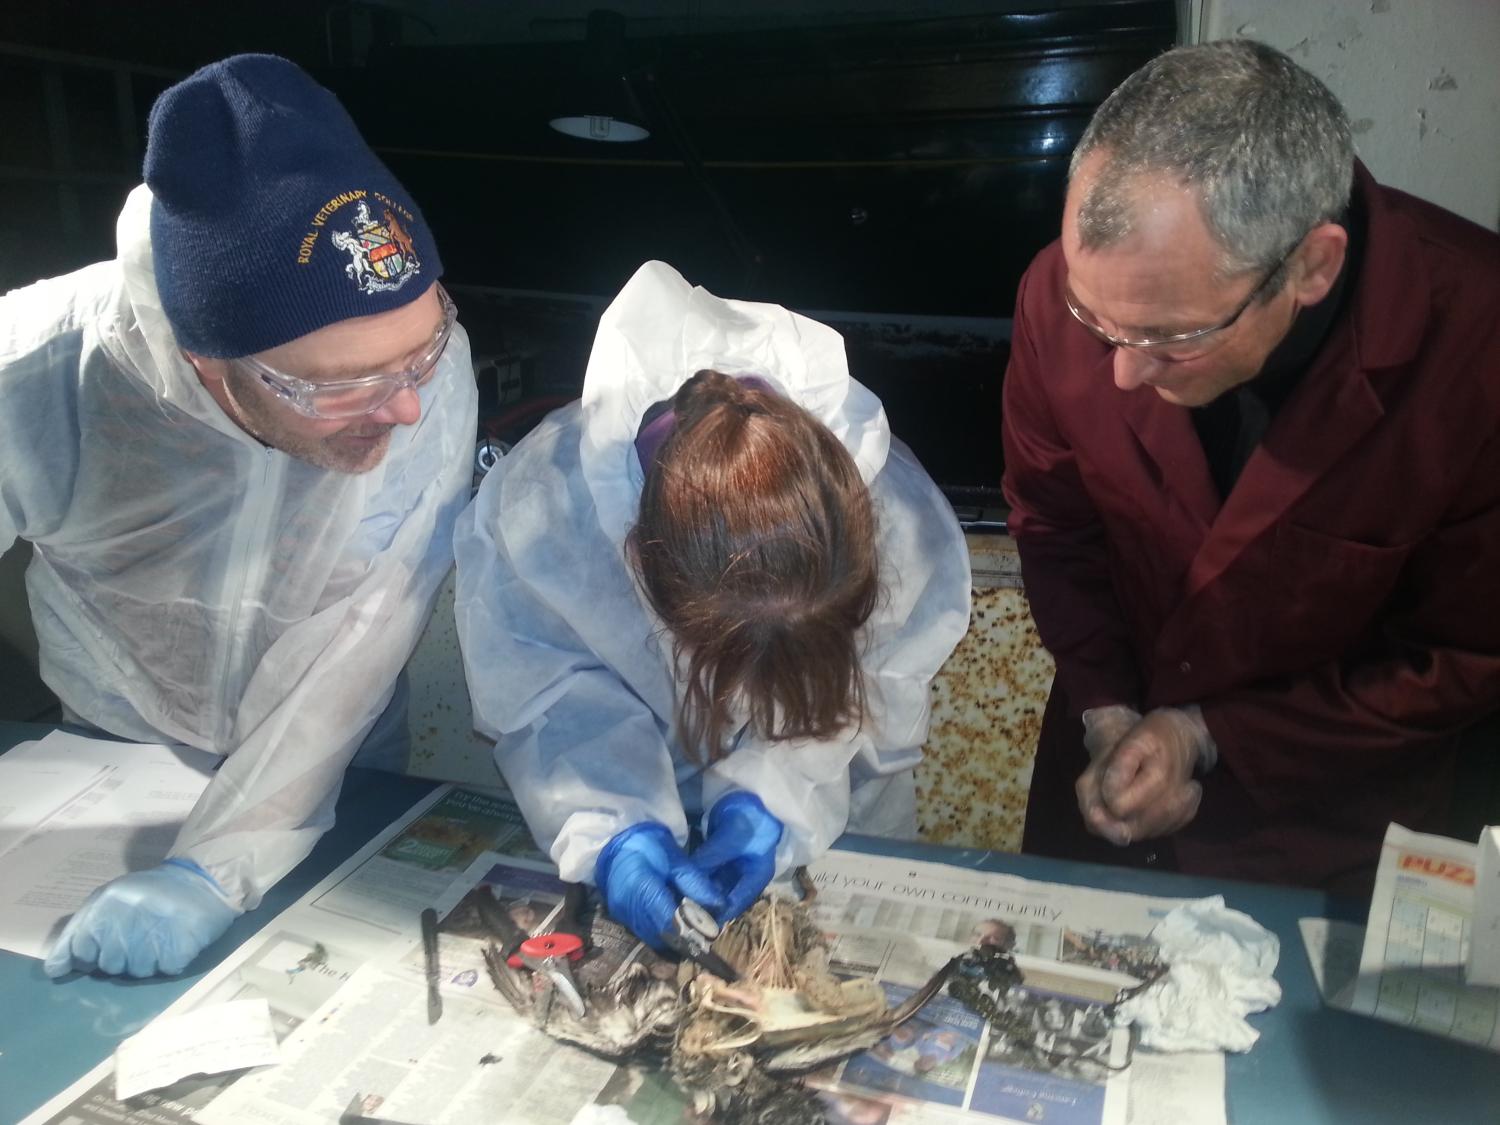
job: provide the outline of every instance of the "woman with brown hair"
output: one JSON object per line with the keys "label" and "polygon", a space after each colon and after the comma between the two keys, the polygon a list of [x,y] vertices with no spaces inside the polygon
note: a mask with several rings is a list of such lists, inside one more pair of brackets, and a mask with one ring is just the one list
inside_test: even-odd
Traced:
{"label": "woman with brown hair", "polygon": [[[491,471],[457,532],[458,621],[478,727],[497,739],[495,756],[535,835],[568,880],[596,880],[614,916],[656,946],[682,896],[694,898],[725,921],[749,907],[775,873],[817,857],[844,829],[908,837],[916,831],[912,774],[927,730],[929,681],[967,628],[969,577],[966,548],[949,506],[906,448],[892,440],[879,400],[849,377],[841,340],[833,330],[778,307],[715,299],[660,262],[644,265],[602,317],[580,401],[552,414]],[[685,855],[690,819],[704,809],[704,844]]]}

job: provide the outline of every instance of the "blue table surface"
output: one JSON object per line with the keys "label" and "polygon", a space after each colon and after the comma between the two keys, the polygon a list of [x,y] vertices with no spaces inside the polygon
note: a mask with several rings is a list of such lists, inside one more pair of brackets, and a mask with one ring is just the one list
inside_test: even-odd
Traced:
{"label": "blue table surface", "polygon": [[[1290,1125],[1294,1123],[1500,1123],[1500,1058],[1489,1052],[1321,1006],[1297,927],[1298,917],[1321,916],[1363,921],[1363,904],[1331,901],[1319,892],[1071,863],[1043,858],[850,836],[838,845],[875,854],[933,861],[1038,880],[1169,897],[1199,897],[1219,893],[1281,938],[1281,959],[1276,975],[1285,993],[1279,1006],[1250,1020],[1263,1034],[1250,1053],[1227,1058],[1228,1116],[1232,1125]],[[120,1040],[136,1031],[193,985],[204,973],[434,787],[432,782],[357,769],[349,771],[337,807],[338,822],[303,863],[266,895],[262,907],[244,916],[181,977],[138,982],[112,978],[76,977],[54,983],[43,976],[39,961],[0,950],[0,1122],[16,1122],[108,1056]],[[0,750],[43,735],[53,728],[0,721]]]}

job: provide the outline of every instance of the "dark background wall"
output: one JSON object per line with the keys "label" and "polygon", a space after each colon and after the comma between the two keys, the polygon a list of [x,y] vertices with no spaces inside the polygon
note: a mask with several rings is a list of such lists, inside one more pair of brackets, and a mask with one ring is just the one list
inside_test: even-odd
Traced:
{"label": "dark background wall", "polygon": [[[833,320],[847,335],[853,371],[885,397],[894,424],[942,482],[991,494],[999,475],[999,386],[1014,288],[1027,262],[1057,231],[1067,158],[1094,106],[1128,73],[1175,39],[1172,0],[1031,3],[869,2],[852,11],[830,3],[621,0],[607,16],[566,1],[384,3],[266,0],[252,6],[158,0],[11,3],[0,42],[0,287],[9,288],[111,255],[118,203],[138,177],[146,111],[162,88],[200,64],[239,50],[271,50],[297,60],[341,96],[371,142],[419,200],[442,245],[447,274],[487,369],[519,374],[527,398],[575,391],[599,306],[647,257],[668,260],[693,281],[723,295],[775,301]],[[602,112],[636,118],[651,134],[636,144],[606,144],[564,136],[547,126],[553,116]],[[492,421],[519,417],[497,388],[485,386]]]}

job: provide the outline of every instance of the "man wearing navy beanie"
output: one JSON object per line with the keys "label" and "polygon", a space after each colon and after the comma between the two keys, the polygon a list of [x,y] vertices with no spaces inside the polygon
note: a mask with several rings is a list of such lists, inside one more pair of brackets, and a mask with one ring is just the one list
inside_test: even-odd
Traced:
{"label": "man wearing navy beanie", "polygon": [[451,562],[451,527],[468,494],[477,402],[466,337],[441,286],[439,255],[417,205],[371,151],[338,101],[293,64],[273,56],[241,55],[207,66],[164,93],[151,111],[144,184],[131,193],[119,218],[117,258],[0,298],[0,552],[22,537],[34,545],[27,586],[41,648],[41,671],[71,719],[132,741],[180,742],[226,755],[163,863],[98,888],[51,944],[44,967],[54,977],[78,969],[143,976],[179,972],[311,849],[331,821],[341,775],[357,751],[372,760],[405,754],[405,713],[397,683]]}

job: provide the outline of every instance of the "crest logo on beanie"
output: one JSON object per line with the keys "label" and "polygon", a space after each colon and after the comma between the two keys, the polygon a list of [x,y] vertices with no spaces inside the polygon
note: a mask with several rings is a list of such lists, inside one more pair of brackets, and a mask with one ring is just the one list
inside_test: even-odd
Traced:
{"label": "crest logo on beanie", "polygon": [[350,254],[351,261],[345,265],[345,273],[365,294],[397,290],[420,272],[421,263],[417,256],[412,238],[390,206],[386,207],[380,220],[373,219],[367,202],[359,201],[355,209],[353,231],[335,231],[331,233],[331,245]]}

